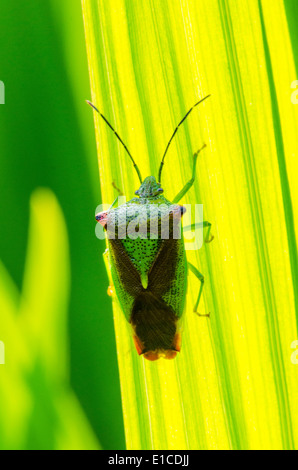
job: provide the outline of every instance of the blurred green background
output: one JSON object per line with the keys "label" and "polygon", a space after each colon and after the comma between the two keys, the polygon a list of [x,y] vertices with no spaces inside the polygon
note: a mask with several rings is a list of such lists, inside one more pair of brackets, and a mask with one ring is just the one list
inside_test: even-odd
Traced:
{"label": "blurred green background", "polygon": [[[90,97],[90,92],[80,0],[30,0],[26,2],[0,0],[0,79],[5,83],[5,105],[0,106],[1,137],[0,142],[0,207],[1,221],[0,258],[3,268],[0,272],[1,310],[0,338],[5,344],[5,365],[0,365],[0,448],[84,448],[101,446],[107,449],[120,449],[125,447],[111,302],[106,293],[108,283],[102,258],[105,245],[95,237],[94,209],[101,202],[92,111],[83,101]],[[51,228],[56,227],[54,236],[63,240],[63,217],[65,221],[70,253],[64,268],[70,270],[70,287],[65,316],[67,327],[65,340],[68,350],[64,374],[55,376],[56,367],[50,365],[51,356],[38,338],[47,333],[42,311],[37,305],[42,294],[39,285],[39,270],[44,262],[42,258],[34,259],[34,252],[48,254],[35,244],[37,230],[44,231],[46,243],[51,244]],[[41,323],[39,332],[28,339],[26,320],[17,319],[18,333],[3,327],[9,315],[7,306],[14,303],[17,317],[24,314],[19,306],[25,304],[12,291],[24,296],[29,284],[34,299],[37,323]],[[20,349],[18,369],[12,362],[12,346],[17,335],[24,339],[24,350]],[[19,407],[21,402],[26,404],[21,430],[17,415],[9,411]],[[58,281],[63,262],[58,258],[54,265],[58,287],[62,288]],[[26,257],[28,242],[30,247],[29,264],[31,274],[26,277]],[[47,322],[55,322],[57,312],[51,312],[49,307]],[[28,234],[32,215],[32,240],[28,241]],[[34,191],[40,187],[48,188],[54,193]],[[80,441],[80,427],[88,429]],[[30,358],[23,367],[22,362],[27,353]],[[51,338],[54,350],[56,339]],[[30,216],[30,198],[33,212]],[[45,291],[51,282],[45,282]],[[55,297],[55,291],[46,295]],[[24,276],[28,284],[24,289]],[[47,367],[54,371],[48,375]],[[8,432],[5,422],[10,423]]]}

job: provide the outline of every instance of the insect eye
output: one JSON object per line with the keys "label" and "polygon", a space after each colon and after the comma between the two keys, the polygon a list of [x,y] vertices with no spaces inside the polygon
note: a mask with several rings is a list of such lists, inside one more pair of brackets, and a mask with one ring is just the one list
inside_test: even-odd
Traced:
{"label": "insect eye", "polygon": [[135,195],[139,195],[139,191],[137,189],[135,192]]}
{"label": "insect eye", "polygon": [[163,193],[164,190],[162,188],[158,188],[158,190],[157,190],[159,193]]}

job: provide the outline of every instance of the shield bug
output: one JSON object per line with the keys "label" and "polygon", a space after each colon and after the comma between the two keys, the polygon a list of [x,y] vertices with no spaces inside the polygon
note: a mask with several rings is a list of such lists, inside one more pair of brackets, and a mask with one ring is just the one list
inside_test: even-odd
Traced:
{"label": "shield bug", "polygon": [[[139,170],[130,152],[118,134],[108,121],[91,102],[87,101],[101,116],[114,133],[125,149],[131,160],[141,183],[140,187],[135,193],[136,197],[124,204],[118,205],[116,199],[109,210],[96,214],[96,220],[103,226],[107,236],[108,248],[105,253],[108,258],[115,292],[127,320],[132,327],[133,337],[137,353],[152,361],[160,358],[173,359],[181,349],[181,319],[185,305],[188,269],[194,273],[201,283],[194,311],[200,315],[197,311],[204,283],[204,277],[192,264],[187,261],[181,221],[185,208],[178,203],[194,183],[197,157],[205,145],[194,154],[192,177],[171,202],[162,195],[161,175],[168,148],[178,129],[193,109],[211,95],[209,95],[195,104],[187,113],[176,127],[168,143],[160,164],[158,180],[153,176],[149,176],[143,181]],[[206,242],[210,242],[214,237],[209,238],[211,223],[204,221],[200,225],[207,228]]]}

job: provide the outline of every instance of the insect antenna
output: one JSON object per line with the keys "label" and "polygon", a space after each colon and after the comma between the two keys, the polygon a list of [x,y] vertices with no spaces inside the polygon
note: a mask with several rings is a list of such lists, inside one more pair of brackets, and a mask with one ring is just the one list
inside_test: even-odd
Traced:
{"label": "insect antenna", "polygon": [[88,104],[96,111],[97,111],[106,123],[114,133],[125,149],[129,156],[138,175],[139,179],[142,185],[142,178],[139,169],[132,156],[127,147],[122,140],[116,131],[112,126],[101,112],[88,100],[86,100],[87,104]]}
{"label": "insect antenna", "polygon": [[201,103],[206,99],[212,95],[207,95],[202,99],[192,106],[192,108],[190,109],[179,123],[175,129],[168,143],[162,158],[159,170],[158,177],[158,182],[161,182],[161,174],[164,163],[165,157],[166,155],[171,142],[174,137],[180,126],[185,120],[194,108]]}

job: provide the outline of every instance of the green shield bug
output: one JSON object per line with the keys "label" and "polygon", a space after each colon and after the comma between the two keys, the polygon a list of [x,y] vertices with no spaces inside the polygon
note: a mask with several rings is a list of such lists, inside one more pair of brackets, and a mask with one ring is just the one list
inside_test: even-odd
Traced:
{"label": "green shield bug", "polygon": [[[139,170],[130,152],[118,134],[108,121],[91,102],[87,101],[101,116],[114,133],[127,152],[138,175],[141,185],[135,193],[136,197],[123,204],[118,204],[119,195],[108,210],[97,213],[95,218],[104,228],[108,242],[108,247],[105,253],[108,259],[116,295],[127,320],[131,325],[137,353],[152,361],[160,358],[173,359],[181,349],[181,318],[184,312],[187,287],[187,279],[188,269],[194,273],[201,282],[194,310],[198,315],[205,316],[210,315],[200,315],[197,311],[204,283],[204,277],[192,264],[187,261],[181,221],[185,208],[178,203],[194,183],[197,158],[204,145],[194,155],[192,177],[171,202],[162,195],[161,176],[164,160],[171,142],[180,126],[194,108],[211,95],[208,95],[195,104],[187,113],[176,127],[168,143],[160,164],[158,180],[153,176],[149,176],[143,181]],[[204,221],[200,223],[201,228],[208,228],[205,242],[209,242],[214,238],[210,235],[211,223]]]}

